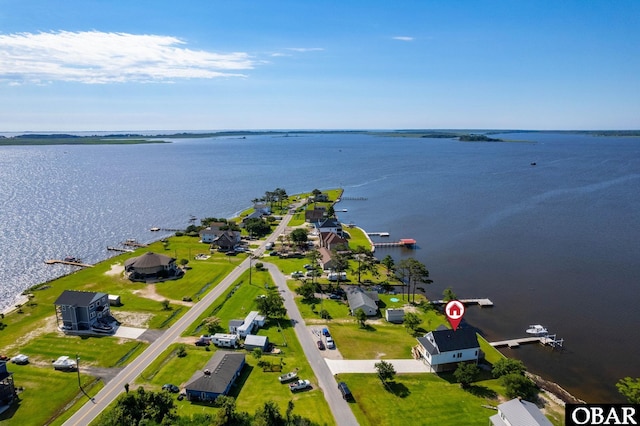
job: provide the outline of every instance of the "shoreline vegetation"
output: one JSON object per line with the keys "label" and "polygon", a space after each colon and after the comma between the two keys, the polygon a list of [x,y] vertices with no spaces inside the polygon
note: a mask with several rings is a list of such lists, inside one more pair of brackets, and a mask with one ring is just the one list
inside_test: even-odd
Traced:
{"label": "shoreline vegetation", "polygon": [[602,130],[584,131],[574,130],[552,131],[520,130],[401,130],[379,131],[355,130],[316,130],[312,131],[300,130],[287,131],[283,130],[263,131],[235,131],[162,133],[147,135],[136,133],[116,133],[105,135],[81,135],[70,133],[28,133],[12,136],[0,136],[0,146],[31,146],[54,145],[112,145],[135,144],[172,143],[165,139],[187,139],[219,137],[244,139],[249,136],[271,135],[275,137],[295,137],[314,134],[363,134],[387,137],[399,137],[441,139],[456,139],[463,142],[529,142],[517,140],[504,140],[497,138],[493,138],[487,135],[510,133],[564,133],[586,135],[597,137],[640,137],[640,130]]}

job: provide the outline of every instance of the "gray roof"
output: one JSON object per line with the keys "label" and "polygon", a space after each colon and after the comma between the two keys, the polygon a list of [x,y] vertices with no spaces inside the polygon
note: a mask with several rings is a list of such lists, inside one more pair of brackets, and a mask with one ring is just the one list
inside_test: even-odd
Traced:
{"label": "gray roof", "polygon": [[57,299],[54,303],[55,305],[76,306],[88,306],[92,303],[108,295],[105,293],[101,293],[81,291],[69,290],[65,290]]}
{"label": "gray roof", "polygon": [[244,342],[245,345],[258,346],[264,347],[268,342],[268,337],[266,336],[252,335],[247,335]]}
{"label": "gray roof", "polygon": [[[369,307],[377,311],[378,308],[372,295],[371,292],[366,292],[359,287],[355,287],[349,286],[346,290],[348,302],[351,310],[356,310],[363,306]],[[375,293],[375,297],[377,298],[377,293]]]}
{"label": "gray roof", "polygon": [[151,252],[147,252],[142,255],[137,257],[131,258],[125,261],[124,266],[127,267],[132,266],[135,268],[150,268],[168,265],[172,263],[177,259],[164,255]]}
{"label": "gray roof", "polygon": [[477,338],[475,330],[468,328],[455,330],[448,329],[439,329],[428,333],[424,336],[417,339],[430,354],[437,354],[441,353],[468,349],[479,348],[479,344]]}
{"label": "gray roof", "polygon": [[[202,370],[196,371],[185,387],[189,390],[222,394],[233,380],[236,374],[244,363],[245,357],[244,353],[218,350],[212,357]],[[209,370],[210,374],[204,372]]]}
{"label": "gray roof", "polygon": [[[523,426],[551,426],[552,424],[542,413],[535,404],[527,401],[515,398],[499,405],[498,406],[499,414],[490,417],[492,424],[496,426],[516,425]],[[500,413],[503,414],[508,423],[501,418]]]}
{"label": "gray roof", "polygon": [[244,320],[239,320],[235,319],[237,320],[230,320],[229,323],[229,327],[238,327],[244,324]]}

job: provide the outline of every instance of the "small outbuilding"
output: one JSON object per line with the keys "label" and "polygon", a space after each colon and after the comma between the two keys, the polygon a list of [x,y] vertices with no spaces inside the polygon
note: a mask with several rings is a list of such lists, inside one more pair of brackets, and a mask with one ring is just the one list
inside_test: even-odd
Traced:
{"label": "small outbuilding", "polygon": [[121,306],[121,299],[119,295],[113,295],[109,294],[108,297],[109,305],[114,306]]}
{"label": "small outbuilding", "polygon": [[245,339],[244,344],[245,349],[251,351],[258,348],[264,351],[267,351],[269,344],[269,340],[267,336],[247,335]]}
{"label": "small outbuilding", "polygon": [[398,309],[400,308],[396,309],[386,309],[385,312],[385,318],[388,322],[401,324],[404,320],[404,316],[405,314],[404,309]]}

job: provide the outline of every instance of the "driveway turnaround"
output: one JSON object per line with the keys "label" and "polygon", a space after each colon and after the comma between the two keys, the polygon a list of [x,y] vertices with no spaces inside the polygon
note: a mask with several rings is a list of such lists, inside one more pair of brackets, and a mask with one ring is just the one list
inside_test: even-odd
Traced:
{"label": "driveway turnaround", "polygon": [[[377,359],[369,360],[351,360],[329,359],[324,359],[332,374],[347,373],[378,373],[374,365],[382,360]],[[434,373],[433,369],[429,365],[414,359],[388,359],[383,361],[391,363],[394,367],[396,373]]]}

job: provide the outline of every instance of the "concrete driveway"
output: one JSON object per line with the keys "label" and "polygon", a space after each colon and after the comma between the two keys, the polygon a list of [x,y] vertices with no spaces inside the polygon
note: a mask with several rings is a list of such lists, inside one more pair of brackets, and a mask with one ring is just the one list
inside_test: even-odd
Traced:
{"label": "concrete driveway", "polygon": [[[378,373],[374,365],[381,360],[377,359],[369,360],[355,360],[333,359],[324,359],[332,374],[347,373]],[[391,363],[394,367],[396,373],[434,373],[433,369],[428,365],[419,360],[411,359],[387,359],[383,361]]]}

